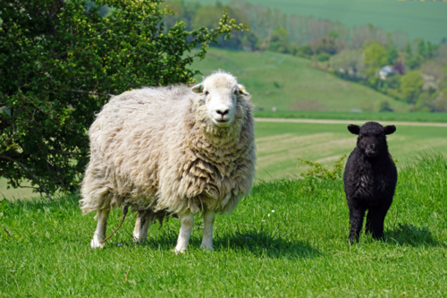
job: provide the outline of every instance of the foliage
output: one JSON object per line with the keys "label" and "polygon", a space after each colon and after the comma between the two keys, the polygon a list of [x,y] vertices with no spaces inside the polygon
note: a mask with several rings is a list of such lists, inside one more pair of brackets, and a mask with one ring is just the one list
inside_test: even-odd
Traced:
{"label": "foliage", "polygon": [[317,178],[325,180],[336,180],[341,179],[342,175],[342,171],[344,167],[344,161],[346,157],[346,154],[342,154],[338,160],[335,163],[332,170],[329,170],[328,166],[323,166],[319,163],[299,158],[297,159],[301,162],[296,166],[304,166],[306,165],[312,167],[305,172],[298,175],[303,179],[313,178]]}
{"label": "foliage", "polygon": [[360,50],[345,50],[330,57],[329,64],[330,69],[336,71],[341,77],[346,78],[350,77],[352,78],[364,76],[363,75],[364,62],[363,64],[364,57],[364,53]]}
{"label": "foliage", "polygon": [[376,42],[369,42],[365,44],[364,55],[364,60],[365,70],[368,76],[368,81],[372,84],[370,85],[375,85],[377,78],[377,74],[381,67],[385,66],[388,60],[386,48],[382,45]]}
{"label": "foliage", "polygon": [[[88,142],[86,131],[94,119],[94,115],[112,94],[117,94],[133,88],[191,82],[197,71],[188,68],[195,57],[204,58],[209,45],[222,35],[246,28],[229,19],[225,12],[216,29],[201,28],[191,31],[185,30],[185,24],[180,21],[166,31],[162,19],[174,12],[168,8],[160,9],[161,0],[121,1],[99,1],[92,3],[85,0],[61,0],[23,1],[5,0],[0,7],[3,21],[0,30],[0,121],[0,176],[8,178],[13,187],[20,187],[22,179],[30,179],[37,191],[51,193],[57,190],[74,191],[87,162]],[[192,54],[186,54],[199,45],[200,49]],[[107,14],[100,13],[107,10]]]}
{"label": "foliage", "polygon": [[335,38],[331,36],[325,36],[323,37],[318,39],[310,43],[310,45],[312,48],[314,53],[317,54],[325,53],[326,54],[333,55],[338,52],[338,51]]}
{"label": "foliage", "polygon": [[410,103],[414,103],[421,92],[422,90],[423,82],[420,71],[415,70],[407,73],[401,77],[400,82],[400,88],[402,95],[406,101]]}
{"label": "foliage", "polygon": [[310,59],[313,54],[313,52],[312,48],[308,45],[304,45],[302,46],[298,46],[293,48],[292,53],[293,55],[304,58],[309,59]]}
{"label": "foliage", "polygon": [[386,53],[387,59],[387,63],[391,65],[395,63],[398,57],[398,53],[397,49],[393,46],[390,46],[387,50],[387,55]]}
{"label": "foliage", "polygon": [[331,56],[329,53],[321,53],[317,55],[316,54],[316,59],[320,62],[324,62],[329,60]]}
{"label": "foliage", "polygon": [[393,110],[390,106],[389,102],[387,101],[383,101],[380,103],[380,107],[379,111],[382,112],[393,112]]}
{"label": "foliage", "polygon": [[270,42],[269,49],[270,50],[281,53],[288,53],[289,51],[289,44],[288,33],[286,29],[284,28],[277,28],[272,33]]}
{"label": "foliage", "polygon": [[[89,244],[95,228],[94,214],[82,216],[75,196],[65,196],[51,203],[37,201],[8,203],[4,210],[0,210],[0,287],[3,297],[39,296],[58,297],[63,296],[102,297],[194,297],[198,296],[219,297],[231,296],[240,297],[364,297],[442,297],[447,290],[445,279],[447,272],[447,182],[446,157],[440,154],[409,161],[410,166],[399,171],[399,179],[393,203],[385,220],[385,239],[378,242],[363,234],[359,243],[352,246],[347,244],[349,220],[342,180],[313,179],[312,184],[301,180],[278,180],[256,184],[250,196],[246,197],[230,216],[217,216],[214,228],[214,252],[199,249],[203,230],[203,219],[196,217],[188,253],[178,255],[172,252],[178,235],[179,221],[170,219],[159,231],[158,225],[150,227],[148,241],[141,244],[132,242],[132,232],[136,214],[130,211],[123,226],[106,244],[104,249],[91,250]],[[118,226],[121,210],[113,210],[109,218],[108,232]]]}

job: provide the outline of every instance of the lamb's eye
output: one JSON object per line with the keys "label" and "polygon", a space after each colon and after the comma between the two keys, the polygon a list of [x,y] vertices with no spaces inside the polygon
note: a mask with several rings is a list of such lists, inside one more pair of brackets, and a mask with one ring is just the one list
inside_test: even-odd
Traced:
{"label": "lamb's eye", "polygon": [[209,95],[209,92],[207,91],[204,92],[205,95]]}
{"label": "lamb's eye", "polygon": [[237,89],[236,91],[235,89],[234,94],[234,95],[238,95],[239,94]]}

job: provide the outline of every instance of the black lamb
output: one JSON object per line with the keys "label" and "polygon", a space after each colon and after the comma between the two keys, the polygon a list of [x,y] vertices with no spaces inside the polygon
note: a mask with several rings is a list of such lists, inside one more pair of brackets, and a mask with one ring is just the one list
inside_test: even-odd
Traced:
{"label": "black lamb", "polygon": [[392,125],[384,127],[378,123],[374,122],[367,122],[361,127],[352,124],[348,126],[348,130],[353,134],[358,135],[357,146],[349,156],[344,173],[344,188],[349,209],[350,223],[351,226],[350,231],[349,240],[351,244],[359,239],[360,230],[361,231],[366,210],[368,210],[366,225],[366,233],[371,233],[373,238],[382,240],[383,236],[384,220],[388,210],[391,206],[397,181],[397,172],[394,161],[388,151],[386,136],[395,132],[397,128]]}

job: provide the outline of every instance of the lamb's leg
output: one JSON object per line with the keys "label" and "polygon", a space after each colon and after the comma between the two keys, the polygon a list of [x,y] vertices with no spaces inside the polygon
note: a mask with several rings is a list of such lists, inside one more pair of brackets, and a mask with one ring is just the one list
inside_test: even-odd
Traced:
{"label": "lamb's leg", "polygon": [[351,228],[349,237],[349,241],[351,244],[355,241],[357,241],[358,243],[360,232],[362,228],[365,212],[365,208],[350,208],[349,212],[350,216],[350,220]]}
{"label": "lamb's leg", "polygon": [[146,211],[142,210],[144,211],[138,211],[137,213],[137,217],[135,227],[133,231],[133,240],[136,242],[142,242],[147,239],[148,229],[150,225],[150,220],[149,216],[151,211]]}
{"label": "lamb's leg", "polygon": [[371,219],[370,230],[374,239],[383,239],[384,235],[384,220],[387,213],[389,207],[387,208],[383,206],[380,206],[370,210],[369,212],[371,215]]}
{"label": "lamb's leg", "polygon": [[177,244],[175,248],[175,253],[181,253],[186,251],[188,247],[188,244],[194,223],[194,215],[190,213],[187,213],[180,216],[179,215],[181,222],[181,226],[178,239]]}
{"label": "lamb's leg", "polygon": [[97,220],[97,227],[94,233],[93,240],[92,238],[91,244],[91,248],[99,248],[97,247],[103,248],[104,244],[100,242],[105,238],[107,222],[107,221],[110,211],[110,209],[104,209],[102,210],[98,210],[97,213],[95,217]]}
{"label": "lamb's leg", "polygon": [[371,234],[372,232],[372,217],[371,219],[373,212],[370,208],[370,210],[368,212],[366,220],[365,230],[365,234]]}
{"label": "lamb's leg", "polygon": [[205,210],[203,215],[204,219],[204,232],[201,247],[209,250],[213,250],[212,245],[213,241],[212,237],[213,233],[213,227],[215,216],[215,211]]}

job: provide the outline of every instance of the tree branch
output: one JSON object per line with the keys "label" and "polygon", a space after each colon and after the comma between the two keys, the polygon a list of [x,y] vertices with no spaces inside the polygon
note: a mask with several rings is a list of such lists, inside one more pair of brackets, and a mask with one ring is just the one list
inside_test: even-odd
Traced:
{"label": "tree branch", "polygon": [[0,158],[6,160],[8,160],[14,162],[20,166],[25,170],[30,173],[31,176],[37,181],[41,188],[46,194],[50,201],[53,201],[48,191],[43,185],[37,176],[34,175],[34,174],[27,166],[20,162],[8,156],[7,156],[0,154]]}

